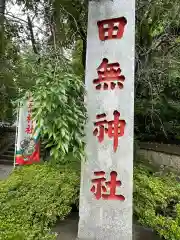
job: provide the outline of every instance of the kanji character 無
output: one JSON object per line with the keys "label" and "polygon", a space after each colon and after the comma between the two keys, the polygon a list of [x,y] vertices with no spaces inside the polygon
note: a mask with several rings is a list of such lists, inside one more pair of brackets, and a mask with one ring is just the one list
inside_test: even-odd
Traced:
{"label": "kanji character \u7121", "polygon": [[96,89],[98,90],[102,89],[102,85],[104,90],[108,90],[109,88],[109,87],[113,90],[116,86],[117,85],[121,90],[123,87],[123,83],[121,82],[124,82],[125,78],[122,74],[121,76],[121,71],[119,63],[114,63],[108,64],[108,59],[104,58],[102,62],[98,68],[97,67],[98,79],[93,79],[93,83],[96,84]]}

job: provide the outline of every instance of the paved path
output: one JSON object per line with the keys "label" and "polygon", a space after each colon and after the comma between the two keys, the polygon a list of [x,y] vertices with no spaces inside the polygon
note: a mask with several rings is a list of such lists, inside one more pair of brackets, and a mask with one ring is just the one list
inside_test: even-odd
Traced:
{"label": "paved path", "polygon": [[1,165],[0,166],[0,180],[2,180],[8,177],[8,175],[12,172],[13,168],[13,166]]}
{"label": "paved path", "polygon": [[[58,223],[54,230],[56,232],[58,232],[58,236],[57,240],[76,240],[77,235],[78,223],[78,213],[74,213],[66,220]],[[160,238],[155,235],[151,230],[143,228],[143,227],[136,225],[134,225],[133,228],[133,240],[160,240]],[[114,239],[109,239],[112,240]]]}

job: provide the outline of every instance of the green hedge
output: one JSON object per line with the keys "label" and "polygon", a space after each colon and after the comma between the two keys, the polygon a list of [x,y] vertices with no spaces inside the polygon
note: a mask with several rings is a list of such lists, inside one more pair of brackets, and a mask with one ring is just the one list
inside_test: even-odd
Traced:
{"label": "green hedge", "polygon": [[[52,240],[56,239],[56,235],[51,233],[51,230],[58,218],[62,219],[70,213],[72,204],[78,203],[79,187],[79,167],[76,172],[74,167],[54,167],[47,164],[22,167],[14,171],[8,179],[4,181],[0,181],[0,240]],[[180,179],[176,176],[172,174],[161,175],[159,176],[155,175],[151,169],[140,165],[134,169],[134,215],[142,225],[149,226],[157,232],[166,240],[180,240]]]}
{"label": "green hedge", "polygon": [[55,234],[51,234],[51,229],[58,217],[62,219],[70,213],[72,204],[76,203],[78,198],[79,184],[79,177],[76,172],[70,169],[64,169],[60,170],[47,164],[42,165],[36,165],[23,167],[14,171],[8,179],[4,181],[0,181],[0,240],[51,240],[56,238]]}
{"label": "green hedge", "polygon": [[159,174],[159,176],[153,173],[151,169],[143,166],[139,166],[134,168],[134,214],[141,224],[150,227],[156,231],[163,239],[170,240],[180,240],[180,178],[172,174]]}

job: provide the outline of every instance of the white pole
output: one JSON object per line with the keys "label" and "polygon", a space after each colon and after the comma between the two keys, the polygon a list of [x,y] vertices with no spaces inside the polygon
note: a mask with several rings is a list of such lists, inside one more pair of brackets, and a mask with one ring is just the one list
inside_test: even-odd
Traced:
{"label": "white pole", "polygon": [[16,130],[15,139],[15,143],[14,158],[14,167],[15,169],[16,161],[16,157],[17,143],[18,130],[19,116],[20,108],[20,104],[18,104],[17,113],[16,122],[17,120],[16,125]]}
{"label": "white pole", "polygon": [[89,12],[87,38],[86,72],[85,77],[87,112],[88,117],[85,129],[86,137],[86,162],[82,162],[80,194],[79,220],[78,239],[83,240],[132,240],[133,193],[133,142],[134,138],[133,134],[134,130],[134,69],[135,25],[135,0],[89,0]]}

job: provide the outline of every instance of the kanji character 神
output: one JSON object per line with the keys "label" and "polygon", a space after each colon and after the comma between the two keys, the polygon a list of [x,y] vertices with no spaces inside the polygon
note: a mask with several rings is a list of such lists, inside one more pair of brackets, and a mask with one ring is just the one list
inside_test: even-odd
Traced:
{"label": "kanji character \u795e", "polygon": [[127,23],[127,21],[125,17],[122,17],[118,18],[110,19],[99,21],[97,23],[99,30],[99,37],[101,41],[103,41],[113,39],[121,39],[123,36],[125,26]]}
{"label": "kanji character \u795e", "polygon": [[27,134],[32,134],[34,129],[33,127],[33,123],[31,123],[31,127],[29,123],[25,131]]}
{"label": "kanji character \u795e", "polygon": [[29,124],[25,131],[27,134],[31,134],[32,133],[32,129],[31,128]]}
{"label": "kanji character \u795e", "polygon": [[104,177],[105,173],[104,171],[100,171],[98,172],[94,172],[94,175],[100,178],[92,179],[92,181],[93,185],[91,189],[91,192],[93,192],[97,200],[98,200],[101,198],[105,200],[117,200],[124,201],[125,199],[126,198],[122,195],[116,195],[116,187],[122,186],[121,185],[121,181],[117,181],[116,179],[117,177],[117,173],[114,171],[113,170],[110,174],[110,181],[106,181],[106,178]]}
{"label": "kanji character \u795e", "polygon": [[96,84],[96,89],[99,90],[103,88],[104,90],[108,90],[109,88],[109,87],[113,90],[116,86],[120,88],[121,90],[123,87],[123,83],[121,82],[124,82],[125,78],[122,74],[121,76],[121,71],[119,63],[114,63],[108,64],[108,59],[104,58],[102,62],[98,68],[97,67],[98,79],[93,79],[93,83]]}
{"label": "kanji character \u795e", "polygon": [[[126,124],[125,120],[119,120],[120,114],[118,111],[114,111],[113,116],[114,114],[114,120],[110,121],[104,120],[99,121],[94,123],[95,129],[93,132],[94,136],[97,136],[100,143],[104,140],[104,137],[105,133],[107,134],[109,138],[114,138],[114,141],[113,146],[114,152],[116,152],[118,145],[118,138],[124,135],[124,131],[125,125]],[[100,114],[96,116],[97,119],[101,119],[106,117],[106,114]]]}

